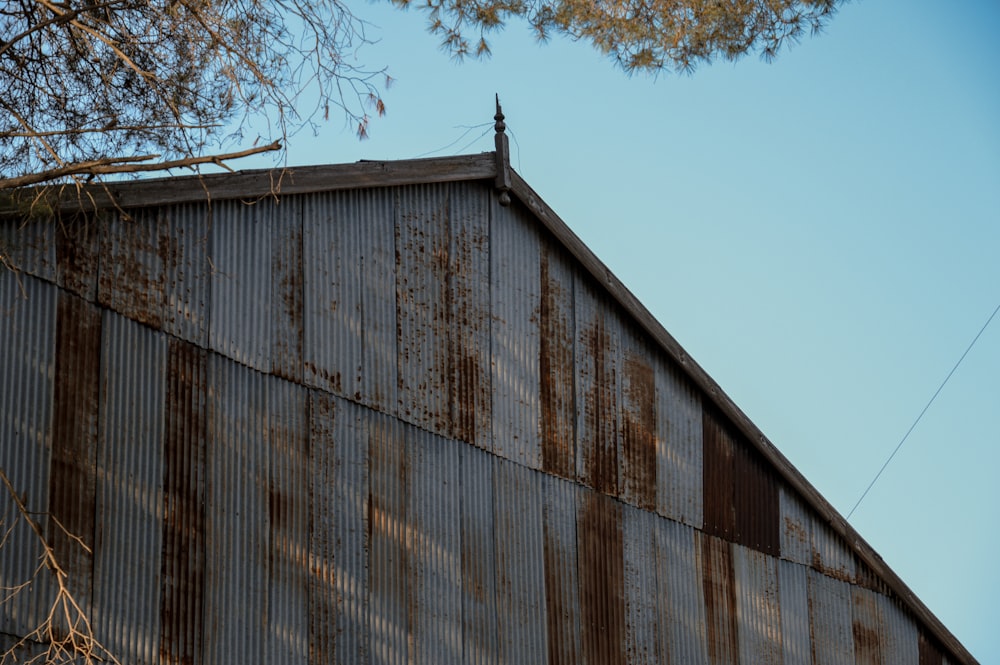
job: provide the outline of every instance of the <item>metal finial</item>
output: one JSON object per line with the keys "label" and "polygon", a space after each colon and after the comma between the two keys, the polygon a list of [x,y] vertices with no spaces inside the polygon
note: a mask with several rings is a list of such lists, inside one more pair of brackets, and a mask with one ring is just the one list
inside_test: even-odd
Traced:
{"label": "metal finial", "polygon": [[496,173],[495,186],[499,193],[499,203],[505,207],[511,203],[510,193],[511,185],[509,155],[509,145],[507,137],[504,132],[506,127],[504,120],[504,115],[501,108],[498,94],[496,94],[496,113],[494,117],[495,121]]}

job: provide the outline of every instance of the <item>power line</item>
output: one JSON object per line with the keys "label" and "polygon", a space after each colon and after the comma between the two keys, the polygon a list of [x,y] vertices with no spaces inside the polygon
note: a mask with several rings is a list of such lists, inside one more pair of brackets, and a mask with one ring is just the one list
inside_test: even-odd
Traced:
{"label": "power line", "polygon": [[990,316],[948,374],[892,452],[851,510],[847,516],[848,521],[860,504],[872,488],[924,415],[972,348],[989,325],[1000,309],[999,303]]}

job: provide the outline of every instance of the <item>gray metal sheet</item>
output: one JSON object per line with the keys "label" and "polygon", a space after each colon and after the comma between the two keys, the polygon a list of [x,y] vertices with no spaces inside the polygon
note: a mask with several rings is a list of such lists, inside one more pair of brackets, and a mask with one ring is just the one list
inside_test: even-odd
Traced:
{"label": "gray metal sheet", "polygon": [[698,528],[703,525],[703,439],[702,410],[700,394],[675,364],[664,356],[656,366],[657,423],[657,511],[664,516]]}
{"label": "gray metal sheet", "polygon": [[[408,467],[404,439],[404,425],[396,419],[372,412],[368,417],[370,461],[370,586],[369,590],[370,658],[373,665],[389,664],[402,665],[410,662],[408,645],[411,634],[412,611],[408,595],[409,528],[406,520],[408,488],[411,473]],[[323,645],[334,636],[319,633],[318,629],[333,624],[332,613],[328,615],[325,607],[314,607],[314,639]],[[328,491],[317,474],[313,488],[314,505],[335,514],[337,507],[328,498],[324,504],[317,501]],[[321,540],[330,537],[321,530],[313,529],[313,555],[325,560],[324,552],[334,546]],[[324,586],[333,584],[332,577],[322,568],[322,573],[317,576],[315,594],[320,603],[333,594],[324,590]],[[313,659],[323,662],[324,647]],[[314,457],[322,452],[313,446]]]}
{"label": "gray metal sheet", "polygon": [[490,260],[492,326],[491,341],[492,350],[493,434],[494,450],[499,456],[535,469],[542,467],[542,453],[539,437],[539,426],[542,416],[539,391],[541,338],[538,315],[541,307],[540,262],[540,241],[534,224],[518,206],[505,207],[495,204],[492,209]]}
{"label": "gray metal sheet", "polygon": [[443,439],[432,434],[415,428],[407,428],[406,440],[412,462],[408,502],[408,523],[411,536],[408,560],[410,603],[412,610],[412,658],[415,663],[459,663],[462,659],[462,600],[459,471],[458,447],[466,444]]}
{"label": "gray metal sheet", "polygon": [[813,520],[811,516],[811,510],[807,508],[800,498],[790,488],[783,486],[779,491],[780,529],[780,555],[782,559],[805,565],[812,565],[812,530]]}
{"label": "gray metal sheet", "polygon": [[[266,662],[306,665],[309,655],[308,627],[309,623],[309,578],[310,488],[308,393],[303,387],[272,377],[268,377],[269,453],[268,521],[270,525],[270,553],[268,595],[267,648]],[[351,510],[345,504],[343,513],[350,516]]]}
{"label": "gray metal sheet", "polygon": [[583,489],[578,492],[577,525],[578,576],[580,587],[582,663],[598,665],[626,662],[625,599],[624,560],[622,524],[622,503],[593,490]]}
{"label": "gray metal sheet", "polygon": [[802,565],[783,560],[778,560],[778,573],[783,661],[785,665],[813,665],[812,654],[809,591],[808,587],[809,569]]}
{"label": "gray metal sheet", "polygon": [[575,382],[577,413],[577,477],[585,485],[612,496],[618,496],[621,488],[621,444],[618,425],[620,390],[620,322],[608,299],[599,286],[589,279],[578,279],[575,286]]}
{"label": "gray metal sheet", "polygon": [[212,265],[209,260],[211,253],[211,227],[216,217],[225,214],[229,208],[221,204],[186,204],[157,209],[156,213],[159,217],[159,252],[163,263],[164,291],[163,330],[206,349],[208,339]]}
{"label": "gray metal sheet", "polygon": [[[56,342],[58,288],[24,273],[19,275],[0,267],[0,340],[0,404],[0,464],[18,493],[23,493],[27,509],[44,513],[49,510],[49,480]],[[27,524],[20,520],[11,533],[0,558],[0,586],[12,587],[28,581],[39,564],[42,549]],[[15,598],[0,606],[0,630],[23,635],[38,625],[45,617],[52,599],[46,573],[42,572],[39,584],[18,594]],[[5,487],[0,487],[0,518],[8,528],[17,517],[16,507]]]}
{"label": "gray metal sheet", "polygon": [[812,542],[812,566],[827,575],[846,582],[855,582],[855,555],[852,549],[848,547],[847,543],[827,525],[814,515],[812,519],[812,525],[810,530]]}
{"label": "gray metal sheet", "polygon": [[164,293],[165,283],[160,242],[161,229],[157,209],[140,209],[129,215],[121,213],[111,216],[103,227],[100,239],[100,265],[98,285],[98,300],[100,304],[130,319],[155,328],[161,328],[164,309]]}
{"label": "gray metal sheet", "polygon": [[625,610],[625,634],[627,662],[636,665],[653,665],[666,660],[665,656],[660,654],[658,629],[659,625],[657,589],[657,567],[658,555],[656,539],[656,523],[660,518],[655,514],[626,505],[622,507],[624,564]]}
{"label": "gray metal sheet", "polygon": [[11,269],[51,282],[56,282],[56,258],[55,225],[52,219],[23,220],[10,216],[0,219],[0,268]]}
{"label": "gray metal sheet", "polygon": [[463,646],[462,664],[470,665],[489,665],[497,662],[497,619],[494,540],[493,456],[471,446],[459,446],[460,465],[461,555]]}
{"label": "gray metal sheet", "polygon": [[361,279],[362,260],[360,242],[361,211],[352,205],[354,195],[350,193],[325,193],[307,197],[303,204],[304,318],[303,377],[306,383],[338,395],[356,399],[360,396],[362,368],[362,318]]}
{"label": "gray metal sheet", "polygon": [[205,618],[204,650],[206,662],[262,663],[266,660],[266,633],[261,628],[268,620],[269,503],[268,402],[266,376],[215,354],[210,354],[208,367],[210,444],[207,452]]}
{"label": "gray metal sheet", "polygon": [[284,210],[270,198],[248,204],[238,201],[213,202],[209,261],[212,267],[210,304],[209,347],[216,352],[262,372],[271,372],[271,356],[271,227],[276,216],[284,214]]}
{"label": "gray metal sheet", "polygon": [[303,217],[301,213],[303,197],[282,197],[271,226],[271,328],[271,372],[275,375],[301,384],[303,380],[304,306]]}
{"label": "gray metal sheet", "polygon": [[577,493],[581,490],[575,483],[549,476],[541,476],[543,521],[545,592],[548,640],[548,662],[554,665],[576,665],[582,657],[581,635],[580,590],[577,562]]}
{"label": "gray metal sheet", "polygon": [[783,661],[780,603],[777,564],[777,559],[746,547],[736,545],[732,546],[735,586],[737,600],[737,629],[739,641],[740,662],[745,663],[782,665]]}
{"label": "gray metal sheet", "polygon": [[164,413],[166,386],[167,337],[106,309],[102,324],[100,444],[98,450],[98,466],[94,561],[93,624],[98,639],[122,661],[153,662],[160,652],[160,585],[163,530]]}
{"label": "gray metal sheet", "polygon": [[879,607],[877,594],[869,590],[859,587],[851,587],[852,611],[852,626],[855,661],[856,665],[883,665],[883,655],[884,649],[883,640],[885,629],[881,611]]}
{"label": "gray metal sheet", "polygon": [[660,645],[661,661],[669,663],[708,663],[706,643],[706,619],[704,589],[701,570],[696,551],[695,540],[697,532],[690,527],[670,520],[662,519],[656,521],[656,543],[657,553],[656,566]]}
{"label": "gray metal sheet", "polygon": [[739,662],[737,608],[732,550],[735,546],[728,541],[698,532],[695,538],[696,554],[699,565],[704,590],[707,662],[713,665],[727,665]]}
{"label": "gray metal sheet", "polygon": [[544,550],[541,505],[537,498],[540,494],[540,475],[535,471],[503,459],[494,461],[494,514],[499,662],[508,664],[533,662],[548,652],[544,568]]}
{"label": "gray metal sheet", "polygon": [[877,601],[880,614],[883,620],[883,631],[881,637],[883,648],[882,665],[903,665],[921,662],[920,653],[920,630],[905,611],[893,600],[883,595],[877,595]]}
{"label": "gray metal sheet", "polygon": [[655,511],[657,507],[657,474],[658,468],[657,451],[658,417],[668,417],[657,412],[656,383],[656,369],[659,364],[657,355],[645,340],[643,333],[631,326],[623,325],[621,336],[621,365],[618,379],[620,383],[620,417],[619,421],[621,448],[620,468],[622,500],[649,511]]}
{"label": "gray metal sheet", "polygon": [[546,472],[569,479],[576,479],[576,409],[574,393],[574,268],[566,252],[551,240],[543,240],[540,255],[540,309],[538,315],[540,332],[539,345],[539,393],[541,428],[542,467]]}
{"label": "gray metal sheet", "polygon": [[814,665],[852,665],[854,662],[851,588],[849,584],[810,570],[808,574],[808,594],[810,629]]}

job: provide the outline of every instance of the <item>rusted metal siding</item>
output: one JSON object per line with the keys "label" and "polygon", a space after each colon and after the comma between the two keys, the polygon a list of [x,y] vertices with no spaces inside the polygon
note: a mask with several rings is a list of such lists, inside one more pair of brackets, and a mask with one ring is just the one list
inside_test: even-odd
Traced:
{"label": "rusted metal siding", "polygon": [[705,608],[705,614],[707,662],[713,665],[727,665],[738,662],[739,647],[738,643],[737,600],[735,593],[735,576],[732,551],[734,545],[725,540],[699,532],[695,537],[696,555],[702,578]]}
{"label": "rusted metal siding", "polygon": [[656,545],[656,523],[659,518],[655,514],[626,505],[622,507],[622,537],[624,560],[625,662],[637,665],[654,665],[667,659],[659,654],[659,622],[657,602],[657,560],[659,555]]}
{"label": "rusted metal siding", "polygon": [[810,570],[808,574],[808,599],[812,661],[814,665],[850,665],[854,663],[854,645],[853,634],[851,588],[849,584],[840,581]]}
{"label": "rusted metal siding", "polygon": [[459,502],[461,513],[460,520],[462,599],[462,664],[467,665],[491,665],[498,662],[497,629],[497,616],[496,559],[494,551],[494,509],[493,456],[473,447],[461,446],[458,453],[460,459]]}
{"label": "rusted metal siding", "polygon": [[164,411],[166,390],[167,337],[118,314],[105,309],[102,324],[100,437],[97,460],[96,508],[93,599],[94,629],[102,644],[124,661],[151,662],[160,655],[161,559],[163,540]]}
{"label": "rusted metal siding", "polygon": [[105,212],[96,213],[65,215],[59,218],[54,224],[57,285],[91,302],[96,302],[99,253],[100,249],[99,240],[101,231],[106,225],[109,214]]}
{"label": "rusted metal siding", "polygon": [[272,252],[270,265],[271,277],[271,373],[299,384],[303,383],[304,306],[304,261],[302,199],[291,196],[282,202],[283,210],[273,219],[271,227],[271,246]]}
{"label": "rusted metal siding", "polygon": [[881,634],[882,641],[883,665],[900,665],[916,663],[920,662],[919,629],[905,611],[895,602],[887,596],[878,595],[879,612],[884,624],[884,629]]}
{"label": "rusted metal siding", "polygon": [[576,484],[549,476],[542,476],[542,483],[545,593],[548,643],[548,663],[555,665],[569,665],[578,663],[582,660],[580,593],[580,577],[577,567],[577,495],[581,491]]}
{"label": "rusted metal siding", "polygon": [[666,517],[700,529],[703,523],[703,428],[701,398],[699,393],[673,362],[662,357],[656,365],[657,435],[656,445],[657,465],[657,512]]}
{"label": "rusted metal siding", "polygon": [[590,665],[626,663],[625,594],[622,508],[620,503],[598,492],[582,490],[578,494],[577,523],[577,557],[579,568],[581,619],[582,662]]}
{"label": "rusted metal siding", "polygon": [[623,325],[621,340],[621,351],[622,363],[620,379],[620,436],[622,456],[620,462],[621,496],[624,501],[649,511],[655,511],[657,507],[657,451],[656,440],[658,432],[655,370],[656,366],[656,355],[646,343],[639,331]]}
{"label": "rusted metal siding", "polygon": [[809,570],[804,566],[780,559],[777,564],[781,621],[782,649],[784,665],[812,665],[813,661],[809,592]]}
{"label": "rusted metal siding", "polygon": [[763,665],[783,665],[781,611],[777,564],[778,560],[752,549],[734,545],[732,549],[735,585],[734,591],[737,599],[737,627],[739,646],[739,662]]}
{"label": "rusted metal siding", "polygon": [[[19,275],[0,267],[0,339],[5,340],[0,349],[0,464],[29,510],[44,513],[49,510],[49,479],[53,408],[53,379],[56,361],[58,290],[52,285],[25,274]],[[29,581],[39,563],[43,548],[26,523],[17,519],[16,506],[4,486],[0,495],[0,516],[7,528],[14,524],[0,557],[0,586],[13,587]],[[0,606],[0,618],[8,630],[23,636],[42,622],[48,613],[49,593],[48,574],[44,570],[38,577],[39,582]]]}
{"label": "rusted metal siding", "polygon": [[708,662],[706,611],[703,578],[696,542],[699,533],[692,528],[673,521],[661,519],[656,521],[656,543],[657,551],[656,568],[657,586],[656,590],[659,618],[660,656],[662,662],[673,664]]}
{"label": "rusted metal siding", "polygon": [[111,216],[102,230],[100,241],[100,266],[98,286],[98,301],[101,305],[126,317],[154,328],[160,328],[162,322],[165,284],[162,258],[160,252],[160,227],[157,209],[143,209],[127,216],[121,213]]}
{"label": "rusted metal siding", "polygon": [[54,243],[56,224],[49,218],[23,220],[13,217],[0,218],[0,253],[11,266],[0,264],[8,272],[7,267],[13,267],[18,271],[52,283],[56,282],[56,243]]}
{"label": "rusted metal siding", "polygon": [[218,208],[192,204],[152,209],[149,214],[158,218],[158,252],[165,282],[162,327],[164,331],[206,349],[208,341],[211,283],[214,260],[210,260],[211,254],[211,227],[215,215],[226,215],[226,207],[220,204]]}

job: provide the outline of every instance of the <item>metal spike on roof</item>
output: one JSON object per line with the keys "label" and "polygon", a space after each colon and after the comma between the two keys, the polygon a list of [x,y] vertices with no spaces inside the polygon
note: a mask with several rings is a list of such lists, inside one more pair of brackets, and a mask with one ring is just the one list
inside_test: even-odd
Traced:
{"label": "metal spike on roof", "polygon": [[509,192],[511,188],[509,148],[508,138],[505,133],[506,126],[504,121],[505,117],[502,111],[498,94],[496,94],[495,135],[496,174],[495,186],[498,191],[500,204],[507,207],[511,201]]}

